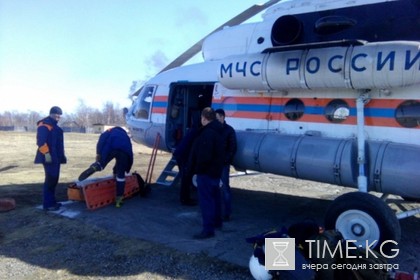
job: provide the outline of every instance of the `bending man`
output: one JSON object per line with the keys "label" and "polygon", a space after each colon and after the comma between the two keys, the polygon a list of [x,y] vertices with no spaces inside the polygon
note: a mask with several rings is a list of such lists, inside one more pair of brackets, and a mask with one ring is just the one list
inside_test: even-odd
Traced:
{"label": "bending man", "polygon": [[122,205],[125,186],[125,172],[129,173],[133,163],[133,155],[131,139],[129,137],[126,131],[120,127],[114,127],[107,130],[101,134],[97,143],[96,152],[96,162],[91,165],[90,167],[80,174],[79,179],[80,181],[84,180],[97,171],[102,171],[112,159],[115,159],[115,165],[113,168],[113,173],[116,178],[116,207],[120,207]]}

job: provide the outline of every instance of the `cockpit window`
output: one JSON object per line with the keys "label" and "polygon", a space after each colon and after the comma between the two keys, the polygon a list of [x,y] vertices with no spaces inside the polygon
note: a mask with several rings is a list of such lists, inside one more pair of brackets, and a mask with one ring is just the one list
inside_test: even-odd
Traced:
{"label": "cockpit window", "polygon": [[143,119],[149,119],[150,112],[153,98],[153,95],[156,87],[154,86],[145,86],[140,93],[138,98],[136,99],[134,108],[132,112],[132,113],[136,118]]}

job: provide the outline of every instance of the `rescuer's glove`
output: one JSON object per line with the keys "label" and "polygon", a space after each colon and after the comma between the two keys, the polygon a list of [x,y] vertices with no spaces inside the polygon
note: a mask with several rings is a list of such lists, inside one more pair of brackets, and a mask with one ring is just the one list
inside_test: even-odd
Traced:
{"label": "rescuer's glove", "polygon": [[45,156],[45,163],[52,163],[52,159],[50,153],[47,153],[43,156]]}

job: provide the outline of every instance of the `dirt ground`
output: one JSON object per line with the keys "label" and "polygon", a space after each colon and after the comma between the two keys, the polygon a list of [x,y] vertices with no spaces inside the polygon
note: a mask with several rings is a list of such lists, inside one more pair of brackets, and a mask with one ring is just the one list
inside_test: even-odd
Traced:
{"label": "dirt ground", "polygon": [[[246,264],[249,255],[236,259],[236,255],[222,254],[218,251],[188,251],[178,245],[164,244],[157,242],[145,235],[125,236],[118,231],[91,220],[98,216],[90,215],[89,219],[77,219],[69,220],[57,215],[46,214],[35,208],[40,205],[43,176],[42,166],[33,164],[36,147],[34,133],[0,132],[0,198],[15,198],[18,207],[12,211],[0,213],[0,279],[102,279],[106,277],[114,277],[118,279],[252,279]],[[233,222],[227,227],[226,236],[231,232],[243,231],[245,236],[262,232],[272,225],[289,224],[310,217],[322,224],[323,219],[322,215],[331,200],[351,189],[266,174],[257,174],[249,176],[236,176],[231,179],[235,199],[234,206],[236,218],[251,218],[247,225]],[[98,135],[67,133],[65,137],[65,145],[68,164],[63,165],[57,193],[58,200],[67,201],[67,187],[95,158],[95,147]],[[420,267],[420,215],[400,220],[402,231],[399,256],[392,262],[398,263],[401,270],[412,271],[415,266]],[[135,162],[133,169],[145,177],[152,149],[134,143]],[[149,206],[165,207],[165,211],[157,214],[156,223],[159,223],[159,215],[179,210],[168,201],[161,200],[152,205],[157,195],[151,197]],[[154,169],[153,183],[170,158],[169,154],[159,152]],[[409,209],[413,206],[394,197],[391,201],[394,210]],[[259,216],[265,223],[259,230],[252,220]],[[112,164],[104,171],[93,176],[103,175],[111,170]],[[156,193],[164,193],[165,189],[157,189]],[[176,195],[176,191],[172,190],[167,194]],[[219,239],[216,246],[224,243]],[[245,227],[237,230],[238,225]],[[251,209],[253,217],[249,217]]]}

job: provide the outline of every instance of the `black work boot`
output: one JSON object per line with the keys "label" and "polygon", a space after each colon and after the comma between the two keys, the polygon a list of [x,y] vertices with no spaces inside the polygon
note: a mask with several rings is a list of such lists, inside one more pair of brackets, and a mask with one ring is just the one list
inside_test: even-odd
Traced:
{"label": "black work boot", "polygon": [[101,165],[100,166],[99,162],[95,162],[87,169],[81,173],[78,179],[80,181],[82,181],[86,179],[90,176],[97,171],[98,171],[102,170]]}

